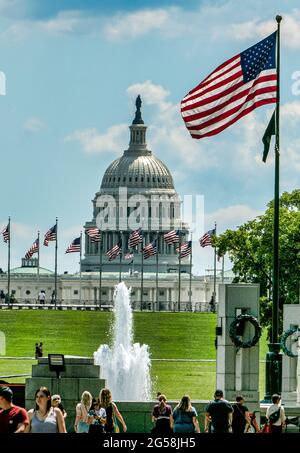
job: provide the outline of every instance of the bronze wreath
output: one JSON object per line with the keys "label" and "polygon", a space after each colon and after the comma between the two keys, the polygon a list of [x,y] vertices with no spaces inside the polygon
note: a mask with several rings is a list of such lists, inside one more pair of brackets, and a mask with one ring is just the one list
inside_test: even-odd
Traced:
{"label": "bronze wreath", "polygon": [[281,337],[280,342],[280,346],[282,350],[284,353],[285,354],[290,357],[298,357],[298,354],[294,354],[292,351],[287,348],[286,343],[287,338],[291,335],[300,330],[298,327],[294,327],[285,331]]}
{"label": "bronze wreath", "polygon": [[[259,324],[258,320],[254,316],[247,314],[242,314],[237,316],[230,326],[229,333],[230,338],[237,348],[249,348],[253,346],[258,342],[262,332],[261,326]],[[238,327],[240,327],[242,323],[246,322],[250,322],[254,327],[255,333],[252,339],[246,342],[242,341],[241,338],[242,335],[239,335],[237,331]]]}

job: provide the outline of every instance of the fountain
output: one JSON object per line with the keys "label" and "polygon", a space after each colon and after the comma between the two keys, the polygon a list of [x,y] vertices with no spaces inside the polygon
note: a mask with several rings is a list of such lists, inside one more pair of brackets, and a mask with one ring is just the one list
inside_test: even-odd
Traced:
{"label": "fountain", "polygon": [[125,284],[121,281],[116,287],[114,295],[115,303],[113,333],[113,343],[112,348],[105,344],[100,346],[98,350],[94,353],[94,361],[95,365],[100,365],[100,378],[105,379],[107,387],[111,390],[114,400],[119,401],[149,401],[151,397],[150,360],[148,345],[133,344],[133,320],[132,311],[130,303],[130,293]]}

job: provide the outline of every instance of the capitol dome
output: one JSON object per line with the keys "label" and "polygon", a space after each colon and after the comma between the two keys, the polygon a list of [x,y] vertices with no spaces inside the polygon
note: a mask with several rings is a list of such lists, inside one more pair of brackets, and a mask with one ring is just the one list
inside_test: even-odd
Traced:
{"label": "capitol dome", "polygon": [[140,189],[174,189],[173,179],[170,172],[164,163],[153,155],[151,151],[146,151],[143,155],[130,152],[130,150],[127,150],[122,157],[117,159],[110,164],[104,174],[101,185],[101,190],[123,186],[132,187]]}
{"label": "capitol dome", "polygon": [[147,149],[146,138],[146,127],[142,119],[140,110],[141,102],[139,96],[137,99],[137,110],[134,119],[130,127],[130,139],[129,148],[123,152],[123,156],[117,159],[111,163],[105,172],[102,181],[100,189],[103,194],[107,189],[110,191],[121,187],[125,187],[134,191],[148,190],[161,191],[174,191],[174,185],[172,176],[169,170],[163,162],[153,155],[151,150]]}

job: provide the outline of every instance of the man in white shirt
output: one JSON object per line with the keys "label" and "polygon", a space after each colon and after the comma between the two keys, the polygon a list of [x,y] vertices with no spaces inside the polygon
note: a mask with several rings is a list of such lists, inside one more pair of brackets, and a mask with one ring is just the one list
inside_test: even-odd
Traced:
{"label": "man in white shirt", "polygon": [[[285,425],[285,422],[286,418],[284,408],[280,405],[281,397],[281,396],[277,394],[273,394],[272,396],[272,400],[273,404],[267,409],[266,416],[269,422],[269,432],[272,433],[282,433],[282,429]],[[278,420],[272,420],[273,416],[276,419]]]}
{"label": "man in white shirt", "polygon": [[38,299],[40,304],[44,304],[45,302],[45,291],[41,290],[38,296]]}

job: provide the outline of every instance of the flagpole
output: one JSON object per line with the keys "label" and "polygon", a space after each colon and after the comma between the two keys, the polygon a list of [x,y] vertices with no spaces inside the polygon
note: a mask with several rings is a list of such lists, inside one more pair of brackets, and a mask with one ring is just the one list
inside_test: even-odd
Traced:
{"label": "flagpole", "polygon": [[178,272],[179,270],[178,279],[178,311],[180,312],[181,293],[181,247],[182,243],[181,230],[179,233],[179,261]]}
{"label": "flagpole", "polygon": [[9,215],[8,220],[8,279],[7,286],[8,298],[10,298],[10,255],[11,237],[11,233],[10,229],[11,219]]}
{"label": "flagpole", "polygon": [[102,242],[102,233],[100,233],[99,250],[99,256],[100,254],[99,261],[100,261],[99,264],[99,309],[101,312],[101,305],[102,287],[102,249],[103,251]]}
{"label": "flagpole", "polygon": [[266,388],[265,401],[271,401],[272,394],[281,392],[282,357],[279,353],[280,349],[280,343],[278,343],[278,325],[279,303],[279,179],[280,157],[280,84],[280,23],[283,17],[276,15],[277,29],[277,96],[275,114],[275,170],[274,193],[273,248],[273,275],[272,308],[272,323],[271,342],[269,345],[269,353],[267,353],[266,372]]}
{"label": "flagpole", "polygon": [[[122,259],[122,247],[121,245],[121,250],[118,252],[120,252],[119,255],[119,284],[121,281],[121,275]],[[120,232],[120,237],[122,237],[122,232]]]}
{"label": "flagpole", "polygon": [[56,216],[56,232],[55,249],[55,287],[54,291],[55,299],[55,311],[57,308],[57,259],[58,241],[58,219]]}
{"label": "flagpole", "polygon": [[[213,290],[213,295],[214,307],[216,304],[216,264],[217,260],[216,249],[216,245],[214,248],[214,273]],[[217,225],[215,221],[215,229],[214,227],[215,233],[215,237],[217,234]]]}
{"label": "flagpole", "polygon": [[189,310],[192,311],[192,278],[192,233],[191,236],[191,245],[190,262],[190,272],[189,289]]}
{"label": "flagpole", "polygon": [[[159,244],[158,237],[159,239],[159,233],[157,230],[157,235],[156,242],[157,240],[156,247],[157,245],[156,262],[156,295],[155,293],[156,299],[156,311],[158,307],[158,266],[159,262],[158,258]],[[155,311],[155,303],[153,300],[153,311]]]}
{"label": "flagpole", "polygon": [[82,277],[81,268],[82,252],[82,232],[80,232],[80,263],[79,261],[80,269],[80,279],[79,296],[79,302],[81,305],[81,281]]}
{"label": "flagpole", "polygon": [[224,283],[224,260],[225,256],[223,254],[222,259],[222,272],[221,270],[222,274],[221,273],[222,276],[222,283]]}
{"label": "flagpole", "polygon": [[40,232],[38,229],[38,239],[37,237],[38,245],[38,260],[37,275],[37,279],[39,282],[39,276],[40,260]]}
{"label": "flagpole", "polygon": [[141,312],[143,309],[143,265],[144,257],[143,253],[144,243],[144,237],[142,238],[141,249]]}

